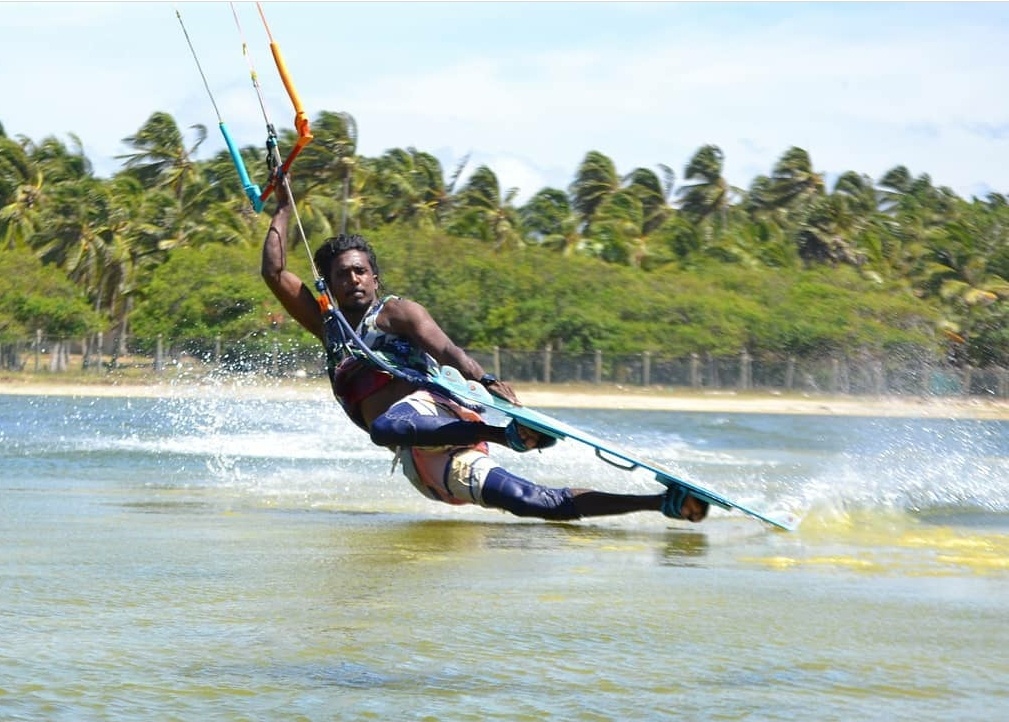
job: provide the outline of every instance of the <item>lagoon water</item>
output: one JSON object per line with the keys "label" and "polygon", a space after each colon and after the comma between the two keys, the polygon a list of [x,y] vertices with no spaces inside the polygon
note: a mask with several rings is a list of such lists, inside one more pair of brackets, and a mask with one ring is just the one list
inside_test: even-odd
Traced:
{"label": "lagoon water", "polygon": [[[236,399],[210,388],[202,397],[128,398],[0,395],[0,720],[995,720],[1009,717],[1009,422],[555,409],[549,413],[647,455],[715,490],[755,505],[792,509],[805,517],[797,533],[777,532],[747,517],[718,510],[695,526],[648,514],[562,524],[523,520],[480,508],[439,505],[422,498],[398,472],[389,476],[391,453],[371,446],[325,395],[313,401]],[[612,468],[569,440],[541,454],[494,453],[508,467],[544,483],[646,492],[660,490],[652,479]]]}

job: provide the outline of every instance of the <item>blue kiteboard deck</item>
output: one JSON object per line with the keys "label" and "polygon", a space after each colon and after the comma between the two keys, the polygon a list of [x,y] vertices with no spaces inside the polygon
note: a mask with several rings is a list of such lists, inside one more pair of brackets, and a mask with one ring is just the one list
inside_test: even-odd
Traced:
{"label": "blue kiteboard deck", "polygon": [[798,526],[800,519],[790,512],[760,511],[741,504],[694,483],[682,480],[656,462],[641,458],[617,447],[604,440],[553,417],[525,406],[517,406],[491,394],[478,382],[465,380],[457,369],[444,365],[435,381],[453,394],[464,398],[469,401],[500,412],[514,419],[523,425],[543,434],[559,439],[569,438],[585,444],[593,448],[597,457],[610,464],[626,471],[642,469],[653,474],[657,481],[667,486],[680,485],[688,488],[694,496],[726,510],[737,510],[781,529],[793,532]]}

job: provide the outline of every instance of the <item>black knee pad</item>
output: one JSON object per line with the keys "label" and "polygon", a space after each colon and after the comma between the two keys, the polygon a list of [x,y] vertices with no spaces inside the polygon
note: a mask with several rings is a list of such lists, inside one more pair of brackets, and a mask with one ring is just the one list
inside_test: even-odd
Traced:
{"label": "black knee pad", "polygon": [[380,446],[410,446],[416,437],[416,427],[412,419],[387,413],[375,418],[370,428],[370,437],[373,443]]}
{"label": "black knee pad", "polygon": [[535,517],[549,520],[564,521],[581,518],[575,507],[571,490],[566,488],[560,489],[544,487],[521,478],[497,466],[489,472],[482,486],[482,500],[486,506],[502,509],[521,517]]}
{"label": "black knee pad", "polygon": [[406,404],[400,403],[374,419],[370,428],[370,438],[376,445],[392,447],[397,446],[416,446],[420,447],[443,446],[465,446],[480,442],[480,432],[484,424],[439,416],[422,414]]}

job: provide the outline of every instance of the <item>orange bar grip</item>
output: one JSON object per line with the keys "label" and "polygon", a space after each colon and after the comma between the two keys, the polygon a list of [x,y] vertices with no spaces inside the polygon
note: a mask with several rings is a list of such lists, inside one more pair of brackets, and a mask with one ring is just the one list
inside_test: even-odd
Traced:
{"label": "orange bar grip", "polygon": [[296,129],[300,135],[311,135],[308,126],[308,120],[301,103],[300,97],[291,80],[278,44],[275,42],[271,42],[270,47],[280,76],[294,107],[296,113],[295,124]]}
{"label": "orange bar grip", "polygon": [[307,145],[312,140],[312,136],[301,136],[298,140],[281,167],[281,172],[286,175],[292,165],[294,160]]}

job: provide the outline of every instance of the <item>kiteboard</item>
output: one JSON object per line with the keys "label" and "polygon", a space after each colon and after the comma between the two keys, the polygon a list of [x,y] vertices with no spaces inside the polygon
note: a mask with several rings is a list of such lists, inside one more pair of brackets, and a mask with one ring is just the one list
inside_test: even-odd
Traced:
{"label": "kiteboard", "polygon": [[443,365],[434,381],[452,394],[484,407],[496,410],[539,433],[558,439],[569,438],[592,447],[599,459],[625,471],[644,470],[654,475],[655,480],[667,486],[679,485],[688,488],[693,496],[726,510],[736,510],[781,529],[792,531],[797,530],[800,520],[796,514],[784,511],[764,511],[755,509],[730,499],[711,490],[679,478],[670,471],[656,462],[645,459],[617,447],[607,441],[546,414],[528,407],[515,405],[490,393],[480,383],[465,379],[457,369]]}

